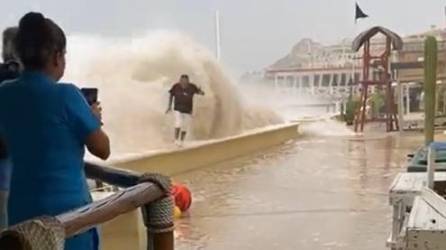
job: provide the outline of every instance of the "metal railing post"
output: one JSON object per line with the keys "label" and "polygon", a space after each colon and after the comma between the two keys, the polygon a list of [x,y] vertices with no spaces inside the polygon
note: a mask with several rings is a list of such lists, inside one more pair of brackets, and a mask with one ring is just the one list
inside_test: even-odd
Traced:
{"label": "metal railing post", "polygon": [[433,190],[434,188],[434,176],[436,167],[435,164],[436,166],[435,160],[436,162],[436,151],[433,145],[434,144],[430,144],[428,148],[428,153],[427,172],[427,187]]}

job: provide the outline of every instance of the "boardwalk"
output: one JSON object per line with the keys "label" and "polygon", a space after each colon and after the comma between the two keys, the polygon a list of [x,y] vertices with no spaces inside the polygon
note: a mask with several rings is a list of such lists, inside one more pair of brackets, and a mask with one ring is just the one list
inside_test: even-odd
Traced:
{"label": "boardwalk", "polygon": [[[395,134],[389,136],[381,134],[362,136],[339,136],[319,135],[310,130],[301,140],[256,155],[222,163],[217,166],[175,177],[191,186],[194,194],[195,201],[190,217],[180,220],[177,229],[177,249],[210,249],[215,250],[226,249],[257,250],[266,249],[333,250],[376,250],[385,249],[385,242],[390,231],[391,221],[391,211],[388,202],[388,189],[395,175],[402,170],[405,160],[405,156],[420,144],[423,139],[417,135],[408,135],[401,137]],[[319,123],[318,128],[325,125]]]}

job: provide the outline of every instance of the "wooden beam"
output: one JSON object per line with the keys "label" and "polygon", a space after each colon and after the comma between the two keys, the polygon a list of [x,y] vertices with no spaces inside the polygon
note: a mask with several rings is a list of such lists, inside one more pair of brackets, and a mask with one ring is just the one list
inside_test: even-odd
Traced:
{"label": "wooden beam", "polygon": [[[89,230],[101,224],[111,220],[123,214],[127,213],[152,202],[156,201],[165,196],[164,191],[156,184],[145,182],[118,192],[102,200],[90,204],[73,211],[64,213],[55,217],[56,220],[60,222],[65,232],[65,237],[69,238]],[[2,232],[0,239],[0,249],[29,250],[34,249],[27,238],[19,232],[13,229]],[[171,250],[171,248],[155,248],[155,250]],[[173,242],[163,242],[164,245],[173,245]],[[158,238],[156,234],[151,237]],[[165,240],[171,240],[171,238],[165,238]]]}
{"label": "wooden beam", "polygon": [[121,169],[109,167],[101,166],[100,165],[88,162],[85,162],[85,171],[88,178],[103,182],[112,185],[120,187],[124,187],[124,188],[133,186],[137,184],[141,175],[139,173],[128,170]]}
{"label": "wooden beam", "polygon": [[105,199],[93,203],[71,212],[65,213],[55,217],[64,225],[66,236],[68,238],[72,236],[86,231],[98,225],[108,221],[120,215],[127,213],[147,204],[157,200],[165,195],[163,191],[156,185],[152,183],[143,183],[138,185],[118,192]]}

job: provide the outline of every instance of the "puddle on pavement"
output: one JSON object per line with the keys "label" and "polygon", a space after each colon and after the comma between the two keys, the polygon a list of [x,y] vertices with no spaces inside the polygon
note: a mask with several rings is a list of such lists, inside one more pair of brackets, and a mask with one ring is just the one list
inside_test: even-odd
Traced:
{"label": "puddle on pavement", "polygon": [[403,170],[407,153],[411,152],[423,142],[420,135],[381,134],[357,136],[346,135],[336,136],[324,134],[307,133],[296,141],[245,157],[221,163],[210,167],[176,176],[175,179],[188,185],[192,191],[194,202],[189,216],[177,221],[177,249],[238,249],[245,250],[276,249],[321,250],[371,250],[384,249],[390,226],[390,209],[387,196],[388,188],[396,174]]}

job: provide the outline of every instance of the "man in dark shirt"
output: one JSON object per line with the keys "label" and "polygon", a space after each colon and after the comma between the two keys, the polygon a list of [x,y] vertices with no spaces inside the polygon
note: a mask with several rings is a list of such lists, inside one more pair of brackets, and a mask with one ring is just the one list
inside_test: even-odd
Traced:
{"label": "man in dark shirt", "polygon": [[169,101],[168,108],[166,113],[170,112],[172,108],[172,103],[174,103],[175,127],[175,141],[177,145],[181,146],[184,141],[186,137],[187,131],[191,118],[193,111],[193,98],[196,94],[200,95],[204,95],[204,92],[194,84],[190,83],[188,75],[182,75],[180,78],[180,82],[175,84],[169,91],[170,95]]}
{"label": "man in dark shirt", "polygon": [[[2,58],[4,63],[0,63],[0,85],[3,81],[15,79],[19,76],[21,68],[20,64],[16,58],[13,47],[13,41],[17,33],[18,29],[17,27],[6,28],[3,33],[2,50]],[[0,135],[0,231],[8,226],[7,205],[8,198],[9,194],[9,185],[12,168],[12,165],[8,153],[6,146]]]}
{"label": "man in dark shirt", "polygon": [[0,83],[7,80],[11,80],[19,77],[20,65],[15,61],[7,61],[9,62],[1,63],[0,64]]}
{"label": "man in dark shirt", "polygon": [[18,27],[11,27],[4,30],[2,36],[3,36],[2,45],[2,55],[3,63],[0,63],[0,83],[6,80],[16,79],[19,75],[20,68],[21,68],[14,51],[14,47],[13,42],[16,35],[18,31]]}

